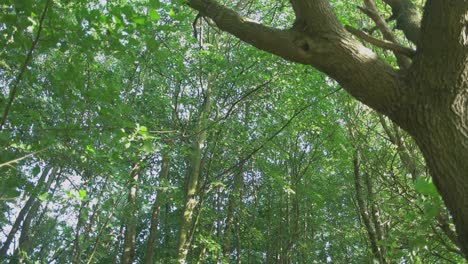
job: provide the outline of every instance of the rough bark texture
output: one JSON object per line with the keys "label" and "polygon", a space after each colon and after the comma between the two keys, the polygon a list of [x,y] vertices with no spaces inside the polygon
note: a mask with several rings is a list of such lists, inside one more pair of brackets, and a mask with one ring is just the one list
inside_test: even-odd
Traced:
{"label": "rough bark texture", "polygon": [[344,30],[327,0],[289,0],[296,15],[293,27],[285,30],[268,27],[240,16],[235,12],[221,5],[216,0],[188,0],[188,4],[202,15],[211,18],[219,28],[260,49],[279,56],[287,60],[313,66],[338,81],[346,91],[360,101],[388,117],[412,136],[419,146],[425,158],[435,183],[453,217],[462,250],[468,256],[468,28],[468,0],[427,0],[422,18],[417,7],[409,0],[383,0],[391,7],[398,26],[409,40],[417,45],[417,52],[411,64],[403,70],[397,71],[379,59],[377,55],[356,40]]}

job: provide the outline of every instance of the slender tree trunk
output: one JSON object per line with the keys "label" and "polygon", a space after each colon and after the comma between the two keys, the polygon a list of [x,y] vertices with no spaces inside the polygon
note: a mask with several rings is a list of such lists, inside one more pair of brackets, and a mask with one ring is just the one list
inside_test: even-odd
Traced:
{"label": "slender tree trunk", "polygon": [[44,168],[39,179],[34,191],[35,193],[30,196],[23,207],[20,211],[5,241],[0,249],[0,261],[6,258],[8,250],[10,247],[12,242],[24,219],[31,207],[37,199],[36,195],[41,193],[43,188],[44,183],[47,176],[51,171],[49,168]]}
{"label": "slender tree trunk", "polygon": [[[93,245],[86,263],[89,264],[93,261],[94,256],[100,243],[100,240],[110,221],[112,217],[120,202],[120,198],[116,200],[111,210],[105,220],[102,226],[97,233]],[[122,224],[119,230],[116,241],[115,245],[115,249],[114,251],[115,253],[111,263],[115,264],[116,263],[118,262],[118,253],[120,250],[120,241],[122,240],[123,236],[124,229],[124,225]]]}
{"label": "slender tree trunk", "polygon": [[126,220],[123,250],[122,260],[122,264],[128,264],[132,263],[135,256],[136,238],[137,213],[136,206],[136,198],[138,189],[138,185],[139,175],[141,171],[141,161],[138,161],[133,167],[130,174],[130,180],[128,196],[126,210],[128,212],[128,216]]}
{"label": "slender tree trunk", "polygon": [[353,163],[354,165],[354,173],[355,185],[356,197],[359,209],[360,214],[365,226],[368,235],[373,257],[373,259],[379,261],[379,263],[386,263],[382,255],[378,246],[378,238],[374,228],[371,224],[371,220],[367,208],[365,204],[363,195],[362,190],[362,184],[360,168],[361,162],[360,152],[357,148],[355,151]]}
{"label": "slender tree trunk", "polygon": [[165,206],[164,225],[164,234],[163,247],[165,251],[165,253],[163,257],[168,260],[171,256],[172,256],[170,252],[171,248],[171,243],[173,243],[171,240],[171,234],[170,217],[170,213],[171,203],[168,201],[166,201]]}
{"label": "slender tree trunk", "polygon": [[[95,221],[101,213],[100,207],[102,204],[101,205],[102,198],[105,196],[103,195],[105,188],[106,188],[109,177],[107,177],[104,182],[104,183],[100,189],[99,193],[97,195],[97,201],[95,205],[93,207],[92,213],[85,228],[84,227],[83,238],[83,244],[88,243],[89,238],[91,233],[92,232]],[[84,253],[83,250],[80,250],[79,255],[83,253]]]}
{"label": "slender tree trunk", "polygon": [[70,261],[74,264],[76,264],[80,263],[81,247],[81,243],[80,238],[81,234],[80,232],[84,223],[83,223],[85,220],[84,215],[84,211],[89,202],[88,200],[83,200],[81,203],[79,212],[78,213],[78,218],[77,223],[75,229],[75,236],[73,246],[72,257],[72,261]]}
{"label": "slender tree trunk", "polygon": [[[370,213],[372,221],[376,235],[377,241],[382,241],[384,238],[381,221],[380,222],[379,216],[378,209],[376,205],[376,202],[374,198],[374,193],[372,180],[369,174],[365,172],[365,181],[367,188],[368,202],[369,204],[368,209],[370,206]],[[382,245],[378,245],[381,258],[383,263],[387,262],[385,258],[386,248]]]}
{"label": "slender tree trunk", "polygon": [[[151,221],[150,232],[148,239],[144,261],[145,264],[154,264],[154,256],[155,244],[157,236],[157,232],[159,220],[160,211],[161,203],[165,201],[165,194],[163,190],[162,190],[157,193],[157,196],[153,206]],[[165,148],[162,153],[161,167],[160,176],[160,182],[163,182],[167,180],[169,173],[170,157],[168,152]]]}
{"label": "slender tree trunk", "polygon": [[[37,217],[37,214],[42,202],[38,199],[35,200],[23,222],[20,235],[18,246],[14,255],[18,256],[18,262],[14,261],[15,257],[13,258],[12,263],[19,263],[21,264],[26,262],[26,256],[30,255],[31,249],[31,239],[33,239],[31,232],[31,230],[33,219]],[[56,169],[52,169],[49,174],[49,176],[42,189],[42,192],[45,192],[49,190],[52,184],[55,180],[58,174]]]}
{"label": "slender tree trunk", "polygon": [[238,204],[241,196],[240,193],[242,187],[243,181],[243,168],[241,165],[238,171],[234,175],[234,179],[233,190],[229,196],[227,217],[226,222],[226,226],[224,232],[224,239],[223,253],[225,261],[229,262],[230,256],[232,249],[231,250],[232,233],[233,227],[236,223],[234,221],[238,220]]}
{"label": "slender tree trunk", "polygon": [[205,99],[204,104],[200,112],[195,130],[198,134],[194,140],[190,151],[189,168],[186,180],[186,188],[184,198],[184,204],[180,229],[179,233],[178,250],[178,263],[186,263],[186,260],[189,248],[188,247],[188,240],[190,228],[192,224],[193,213],[197,203],[197,198],[198,184],[201,173],[201,166],[203,151],[203,147],[207,137],[207,127],[210,111],[211,113],[211,87],[210,78],[208,78],[207,87],[205,93]]}
{"label": "slender tree trunk", "polygon": [[235,218],[235,228],[236,246],[236,263],[239,264],[242,262],[241,255],[242,257],[241,235],[240,237],[240,232],[241,234],[240,225],[240,218],[241,220],[240,213],[240,209],[239,212],[237,216]]}
{"label": "slender tree trunk", "polygon": [[388,137],[391,143],[396,146],[398,155],[399,155],[400,159],[407,170],[410,174],[413,181],[415,181],[417,177],[422,176],[422,171],[418,167],[416,163],[416,159],[409,150],[406,145],[406,144],[401,136],[400,129],[394,124],[388,125],[385,119],[382,115],[379,115],[380,123],[384,129],[385,133]]}

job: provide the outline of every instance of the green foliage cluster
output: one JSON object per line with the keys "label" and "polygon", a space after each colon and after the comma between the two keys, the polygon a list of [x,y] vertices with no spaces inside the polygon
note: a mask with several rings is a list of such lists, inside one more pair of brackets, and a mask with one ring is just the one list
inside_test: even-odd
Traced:
{"label": "green foliage cluster", "polygon": [[[387,120],[351,100],[336,83],[311,68],[292,64],[258,51],[219,31],[203,18],[196,20],[190,10],[176,1],[139,0],[133,1],[5,0],[0,5],[0,108],[3,112],[11,100],[11,106],[0,131],[0,247],[4,248],[0,263],[120,263],[131,223],[135,226],[133,262],[144,263],[150,232],[156,232],[153,263],[170,263],[176,260],[188,176],[192,167],[193,143],[204,130],[208,134],[202,145],[200,172],[193,219],[190,224],[188,263],[371,263],[375,258],[370,245],[376,242],[388,263],[456,263],[462,259],[452,237],[453,225],[433,184],[428,179],[422,159],[412,141]],[[273,24],[283,24],[290,18],[277,16],[276,9],[287,10],[287,1],[257,1],[243,6],[244,0],[235,8]],[[353,155],[358,150],[361,154],[361,198],[357,193]],[[356,14],[340,13],[341,19],[350,23],[366,23]],[[364,223],[361,210],[372,211],[374,222],[370,230]],[[371,241],[368,232],[383,231],[377,241]],[[208,114],[203,110],[208,97],[213,103]],[[160,176],[166,161],[169,167],[168,177]],[[338,7],[351,4],[344,1],[333,1]],[[398,137],[398,142],[391,142],[389,133]],[[360,198],[366,207],[358,206]],[[11,233],[12,241],[5,247]],[[154,218],[154,208],[160,213]]]}

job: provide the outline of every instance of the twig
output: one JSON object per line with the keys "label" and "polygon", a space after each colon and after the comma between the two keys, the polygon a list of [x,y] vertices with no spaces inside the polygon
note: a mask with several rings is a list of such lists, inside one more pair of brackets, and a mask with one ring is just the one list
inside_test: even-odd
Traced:
{"label": "twig", "polygon": [[6,166],[12,166],[12,164],[16,163],[22,160],[27,158],[44,151],[44,150],[48,148],[44,148],[44,149],[31,153],[27,155],[10,161],[0,164],[0,168]]}

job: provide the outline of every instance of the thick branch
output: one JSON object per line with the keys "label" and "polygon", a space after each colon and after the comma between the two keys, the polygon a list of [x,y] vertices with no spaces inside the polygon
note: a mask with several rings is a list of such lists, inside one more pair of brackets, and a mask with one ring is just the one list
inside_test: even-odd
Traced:
{"label": "thick branch", "polygon": [[411,0],[382,0],[386,3],[392,8],[392,14],[391,19],[395,19],[397,23],[397,28],[403,31],[408,40],[409,40],[415,44],[418,44],[421,28],[421,19],[420,12],[417,7],[413,4]]}
{"label": "thick branch", "polygon": [[221,30],[231,33],[243,41],[252,45],[260,49],[279,56],[287,60],[300,63],[307,64],[307,61],[303,53],[301,53],[299,49],[295,48],[294,40],[297,33],[286,30],[281,30],[265,26],[249,19],[241,17],[236,12],[225,7],[212,0],[190,0],[188,5],[198,11],[204,16],[211,18]]}
{"label": "thick branch", "polygon": [[[466,89],[466,77],[468,73],[468,11],[468,1],[460,0],[449,1],[450,4],[440,1],[428,0],[425,6],[421,32],[421,38],[419,48],[421,55],[418,62],[417,69],[420,73],[438,74],[436,75],[444,74],[439,78],[443,78],[445,83],[452,83],[453,88],[458,87]],[[460,84],[460,82],[465,82],[465,86],[456,84]],[[446,70],[440,71],[441,66]]]}
{"label": "thick branch", "polygon": [[[310,65],[325,73],[337,81],[354,97],[378,111],[391,117],[396,109],[400,106],[400,97],[405,85],[399,82],[397,74],[390,66],[380,60],[377,55],[357,41],[339,24],[327,0],[311,0],[298,2],[292,1],[294,8],[303,7],[304,11],[308,11],[307,18],[311,13],[315,16],[312,20],[308,20],[305,29],[294,27],[289,30],[282,30],[271,28],[241,17],[235,12],[219,4],[214,0],[189,0],[189,5],[203,15],[211,18],[221,30],[229,32],[244,41],[260,49],[294,62]],[[303,11],[300,15],[306,15]]]}
{"label": "thick branch", "polygon": [[296,23],[301,23],[305,32],[314,34],[327,33],[329,34],[331,32],[337,33],[343,30],[342,26],[330,6],[329,2],[324,0],[289,0],[292,6],[296,16]]}

